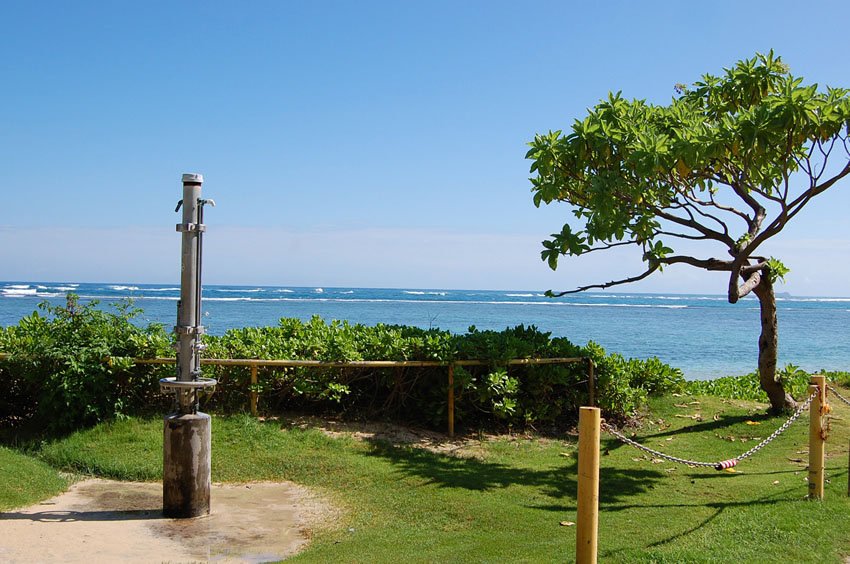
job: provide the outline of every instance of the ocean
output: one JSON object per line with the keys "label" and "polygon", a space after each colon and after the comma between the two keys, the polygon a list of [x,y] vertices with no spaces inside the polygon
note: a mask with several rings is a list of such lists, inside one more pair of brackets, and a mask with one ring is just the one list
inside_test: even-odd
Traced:
{"label": "ocean", "polygon": [[[458,333],[470,328],[501,330],[519,324],[532,325],[582,345],[592,340],[626,357],[641,358],[654,357],[681,369],[689,380],[748,373],[756,369],[759,329],[758,301],[749,297],[732,306],[720,295],[670,295],[617,292],[588,292],[551,300],[538,291],[518,291],[368,288],[272,287],[205,285],[203,293],[203,323],[209,333],[218,334],[235,327],[276,325],[280,317],[294,317],[306,320],[315,315],[369,325],[384,323],[438,328]],[[778,297],[780,366],[790,362],[808,371],[827,370],[850,370],[850,298]],[[103,307],[129,297],[143,312],[141,323],[158,322],[170,327],[175,324],[179,284],[52,283],[12,281],[0,283],[0,326],[10,326],[36,309],[41,300],[61,305],[69,291],[78,294],[83,301],[99,300]]]}

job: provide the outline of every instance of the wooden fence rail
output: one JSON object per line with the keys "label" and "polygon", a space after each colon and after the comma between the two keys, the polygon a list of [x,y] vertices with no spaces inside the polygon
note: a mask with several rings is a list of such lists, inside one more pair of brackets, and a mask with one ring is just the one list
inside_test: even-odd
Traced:
{"label": "wooden fence rail", "polygon": [[[454,368],[458,366],[487,366],[498,364],[509,366],[536,365],[549,365],[583,363],[587,364],[587,378],[589,405],[595,405],[595,382],[593,360],[587,357],[562,357],[560,358],[530,358],[512,359],[499,363],[485,360],[423,361],[394,361],[382,360],[360,361],[323,361],[313,360],[227,359],[201,358],[201,365],[250,367],[251,371],[251,381],[252,387],[250,405],[252,415],[257,416],[258,393],[255,388],[258,381],[258,368],[287,368],[304,367],[327,368],[407,368],[446,367],[448,372],[448,435],[454,437]],[[133,359],[136,364],[145,365],[164,365],[176,363],[176,358],[170,357],[146,358]],[[9,355],[0,352],[0,360],[5,360]]]}

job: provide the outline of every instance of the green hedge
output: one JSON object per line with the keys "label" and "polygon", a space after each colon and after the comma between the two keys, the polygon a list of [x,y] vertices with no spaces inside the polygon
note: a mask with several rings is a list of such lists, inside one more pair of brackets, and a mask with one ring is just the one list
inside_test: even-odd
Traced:
{"label": "green hedge", "polygon": [[[344,361],[367,360],[486,360],[487,366],[455,368],[456,422],[460,428],[561,427],[575,421],[578,406],[587,403],[586,364],[519,366],[506,367],[505,361],[515,358],[592,357],[596,363],[597,401],[608,417],[626,417],[642,406],[649,395],[684,389],[681,372],[653,358],[643,361],[607,353],[593,342],[583,348],[532,327],[519,326],[499,331],[481,331],[472,326],[463,334],[407,326],[365,325],[314,318],[306,322],[289,318],[281,319],[278,326],[233,329],[220,336],[205,336],[206,357]],[[131,359],[173,355],[171,338],[160,325],[138,326],[133,322],[140,311],[122,303],[115,311],[102,311],[95,302],[82,304],[71,294],[65,306],[40,305],[41,311],[23,318],[17,326],[0,329],[0,350],[11,356],[0,364],[0,423],[17,424],[35,420],[51,431],[67,430],[126,415],[167,411],[171,401],[158,393],[158,378],[174,374],[172,366],[135,365]],[[260,369],[260,408],[271,416],[289,410],[340,413],[350,417],[379,418],[430,425],[442,429],[446,422],[447,371],[446,367],[389,369]],[[205,366],[204,373],[221,381],[215,393],[203,402],[203,410],[226,413],[246,410],[251,390],[249,368]]]}
{"label": "green hedge", "polygon": [[[730,376],[702,381],[690,381],[686,383],[686,392],[697,395],[709,395],[725,398],[767,402],[768,398],[760,386],[758,370],[748,374],[740,376]],[[807,397],[811,374],[792,364],[787,364],[784,368],[777,370],[777,378],[783,385],[785,390],[796,399]],[[822,370],[814,373],[826,376],[828,381],[847,386],[850,382],[850,373]]]}

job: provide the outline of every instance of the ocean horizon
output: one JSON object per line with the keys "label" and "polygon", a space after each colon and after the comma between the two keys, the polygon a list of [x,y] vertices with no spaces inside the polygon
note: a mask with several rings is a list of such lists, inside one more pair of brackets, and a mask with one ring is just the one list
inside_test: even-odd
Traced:
{"label": "ocean horizon", "polygon": [[[276,325],[281,317],[294,317],[306,320],[314,315],[368,325],[385,324],[438,328],[462,334],[472,325],[481,330],[501,330],[524,323],[581,345],[594,340],[611,353],[619,353],[628,358],[656,357],[682,370],[688,379],[704,379],[748,373],[756,369],[759,331],[759,308],[757,300],[749,296],[733,306],[721,295],[628,292],[626,286],[614,291],[590,291],[558,298],[547,298],[543,291],[406,288],[370,288],[239,285],[205,285],[203,289],[203,323],[210,334],[222,334],[230,328]],[[777,303],[779,323],[779,365],[790,363],[809,371],[850,369],[850,297],[798,296],[778,292]],[[55,305],[63,304],[67,293],[76,293],[82,301],[99,300],[103,308],[129,298],[142,312],[139,323],[160,323],[170,328],[175,322],[180,283],[161,284],[8,281],[0,283],[0,325],[9,326],[35,311],[42,300]]]}

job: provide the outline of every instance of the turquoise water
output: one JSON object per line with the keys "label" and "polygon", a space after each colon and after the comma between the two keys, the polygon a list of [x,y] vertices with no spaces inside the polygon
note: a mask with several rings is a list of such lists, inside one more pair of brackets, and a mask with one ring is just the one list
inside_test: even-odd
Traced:
{"label": "turquoise water", "polygon": [[[520,324],[532,325],[580,344],[592,340],[627,357],[644,358],[653,356],[682,369],[688,378],[699,379],[750,372],[756,367],[759,320],[758,302],[750,298],[730,306],[722,296],[590,292],[556,299],[546,298],[541,292],[525,291],[270,287],[244,286],[204,286],[204,324],[209,333],[220,334],[232,327],[275,325],[281,317],[340,319],[371,325],[380,323],[435,327],[456,332],[466,331],[469,326],[498,330]],[[780,332],[780,365],[791,362],[807,370],[850,370],[850,298],[782,297],[777,301]],[[133,298],[136,305],[144,310],[143,321],[175,325],[179,284],[154,285],[139,284],[0,282],[0,326],[12,325],[35,309],[40,301],[62,304],[66,292],[76,292],[83,300],[98,299],[105,306],[124,298]]]}

